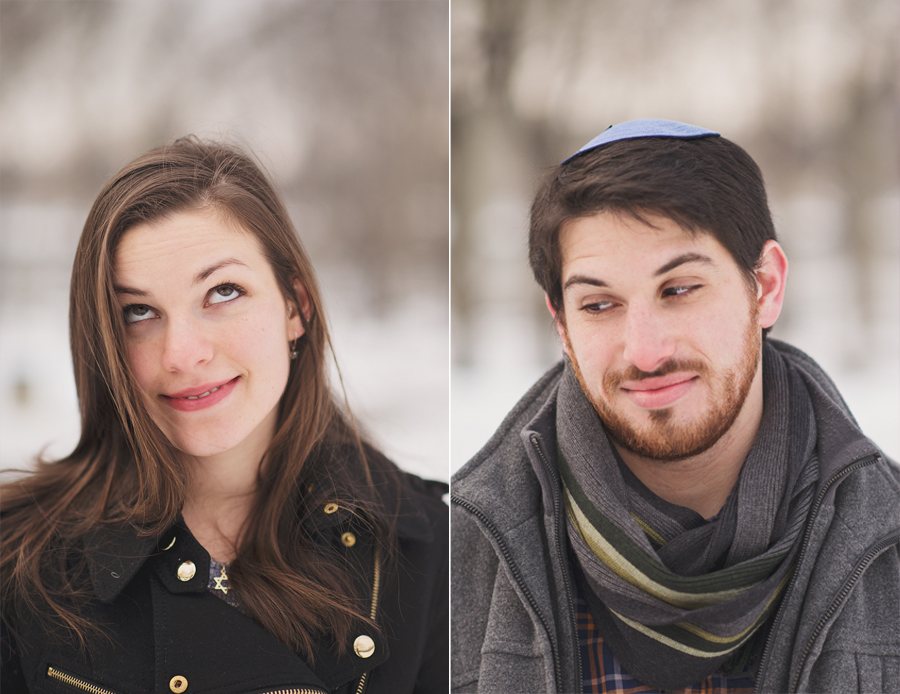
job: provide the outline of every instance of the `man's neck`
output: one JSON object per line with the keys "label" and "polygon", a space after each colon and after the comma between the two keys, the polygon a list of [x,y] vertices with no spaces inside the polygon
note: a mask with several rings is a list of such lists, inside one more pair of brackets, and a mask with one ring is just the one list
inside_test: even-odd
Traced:
{"label": "man's neck", "polygon": [[710,518],[718,514],[738,480],[741,469],[755,439],[761,419],[763,403],[761,369],[757,373],[741,411],[731,428],[711,448],[696,456],[678,461],[668,462],[642,457],[613,442],[619,455],[631,471],[648,489],[667,502],[691,509],[706,518]]}

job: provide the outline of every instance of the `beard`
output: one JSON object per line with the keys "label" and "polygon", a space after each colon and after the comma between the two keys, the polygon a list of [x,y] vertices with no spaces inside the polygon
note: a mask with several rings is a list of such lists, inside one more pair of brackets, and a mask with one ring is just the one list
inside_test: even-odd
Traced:
{"label": "beard", "polygon": [[[698,360],[670,360],[652,372],[645,372],[631,365],[622,371],[610,371],[603,378],[601,394],[595,394],[590,390],[579,366],[567,332],[564,332],[568,354],[579,384],[603,423],[608,436],[623,448],[639,456],[663,462],[679,461],[701,454],[713,446],[734,424],[748,395],[760,360],[762,345],[761,333],[756,320],[758,308],[754,302],[751,316],[739,359],[733,367],[715,371],[705,362]],[[649,422],[643,424],[626,415],[621,408],[615,408],[610,402],[609,395],[619,393],[619,387],[624,382],[662,376],[679,371],[694,372],[709,389],[710,401],[705,411],[691,421],[677,421],[672,407],[648,410]]]}

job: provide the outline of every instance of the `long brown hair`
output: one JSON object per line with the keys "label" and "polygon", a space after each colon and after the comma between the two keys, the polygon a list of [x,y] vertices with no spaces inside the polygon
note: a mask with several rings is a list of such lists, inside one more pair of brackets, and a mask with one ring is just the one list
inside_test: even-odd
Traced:
{"label": "long brown hair", "polygon": [[176,520],[186,499],[188,474],[181,457],[151,418],[143,404],[126,355],[122,314],[115,298],[113,271],[115,250],[124,233],[136,225],[156,221],[179,212],[210,208],[257,236],[286,300],[300,306],[293,284],[298,278],[307,292],[312,310],[305,326],[281,401],[275,435],[260,467],[257,500],[243,532],[229,574],[246,611],[282,641],[311,658],[314,635],[327,632],[337,644],[345,644],[355,622],[368,621],[353,590],[348,566],[303,535],[310,513],[328,501],[337,501],[373,528],[377,541],[391,549],[393,523],[389,507],[377,491],[398,484],[395,468],[364,443],[350,417],[336,401],[328,382],[326,361],[331,347],[315,274],[281,200],[259,166],[247,155],[232,146],[187,137],[148,152],[123,168],[103,189],[88,215],[76,253],[70,291],[70,338],[82,425],[80,440],[71,455],[56,461],[38,461],[34,473],[4,485],[0,493],[3,515],[2,560],[4,620],[15,602],[80,641],[98,629],[80,614],[78,604],[90,593],[79,542],[89,532],[104,524],[128,524],[143,536],[158,536]]}

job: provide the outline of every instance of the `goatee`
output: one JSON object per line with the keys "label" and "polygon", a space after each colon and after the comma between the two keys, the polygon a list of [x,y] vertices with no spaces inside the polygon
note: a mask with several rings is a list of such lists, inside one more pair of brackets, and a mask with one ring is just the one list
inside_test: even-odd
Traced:
{"label": "goatee", "polygon": [[[751,316],[740,359],[733,367],[716,372],[705,362],[698,360],[670,360],[652,372],[645,372],[631,366],[622,371],[611,371],[605,375],[602,384],[602,394],[593,395],[584,379],[566,330],[564,333],[570,361],[581,387],[601,419],[608,435],[623,448],[641,457],[666,462],[682,460],[701,454],[714,445],[732,426],[740,413],[749,392],[759,364],[762,344],[761,334],[755,315]],[[672,407],[648,410],[649,423],[637,423],[610,404],[609,395],[619,393],[621,384],[683,371],[694,373],[707,388],[710,396],[709,407],[693,421],[677,422]]]}

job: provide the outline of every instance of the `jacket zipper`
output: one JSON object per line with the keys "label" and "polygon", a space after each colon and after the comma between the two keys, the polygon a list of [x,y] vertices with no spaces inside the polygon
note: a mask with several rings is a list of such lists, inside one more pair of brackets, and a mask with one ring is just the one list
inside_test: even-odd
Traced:
{"label": "jacket zipper", "polygon": [[[582,683],[582,665],[579,640],[575,620],[575,613],[574,600],[572,594],[570,577],[567,571],[564,575],[564,583],[567,602],[569,608],[570,624],[574,638],[573,642],[576,662],[576,674],[577,682]],[[556,548],[560,564],[564,572],[569,562],[564,555],[560,536],[565,526],[561,524],[561,496],[559,488],[555,486],[553,490],[554,508],[554,518],[557,525],[555,536],[556,542]],[[554,478],[553,471],[541,448],[536,434],[532,434],[530,438],[533,446],[537,452],[550,478]],[[582,685],[577,689],[583,689]],[[559,659],[557,656],[557,664]]]}
{"label": "jacket zipper", "polygon": [[[795,566],[801,566],[807,550],[810,536],[814,522],[825,496],[832,485],[847,475],[877,462],[879,457],[875,455],[851,464],[831,477],[821,489],[810,509],[799,554]],[[771,645],[781,621],[783,611],[779,609],[766,640],[760,662],[758,682],[764,680]],[[794,572],[782,602],[784,606],[792,594],[798,572]],[[846,596],[843,592],[829,610],[833,611]],[[799,675],[799,668],[796,674],[790,679],[793,683]],[[812,641],[805,650],[804,657],[809,651]],[[817,626],[816,633],[821,629]],[[801,660],[800,669],[803,669]]]}
{"label": "jacket zipper", "polygon": [[[47,676],[60,681],[68,685],[92,694],[116,694],[110,690],[91,683],[78,677],[68,674],[50,666],[48,669]],[[316,688],[285,688],[287,689],[269,690],[264,694],[327,694],[324,690]]]}
{"label": "jacket zipper", "polygon": [[[380,570],[380,546],[376,543],[375,548],[373,587],[373,591],[369,617],[374,623],[376,617],[379,597],[381,568]],[[362,694],[365,688],[368,673],[364,673],[361,677],[358,685],[354,694]]]}
{"label": "jacket zipper", "polygon": [[810,637],[799,661],[801,665],[795,672],[791,681],[789,691],[795,692],[802,667],[810,652],[814,642],[824,628],[826,623],[850,593],[858,580],[871,562],[884,551],[887,547],[900,542],[900,534],[896,534],[877,543],[866,553],[842,588],[838,595],[820,619]]}
{"label": "jacket zipper", "polygon": [[62,682],[68,685],[92,694],[116,694],[112,691],[94,684],[88,681],[61,671],[49,665],[47,672],[47,676]]}
{"label": "jacket zipper", "polygon": [[512,573],[516,582],[522,590],[528,603],[538,617],[550,641],[550,649],[553,653],[554,677],[557,691],[559,691],[559,654],[556,648],[556,639],[534,597],[522,579],[522,572],[513,560],[506,542],[500,532],[483,511],[464,499],[450,495],[450,501],[463,508],[481,521],[497,542],[504,560]]}
{"label": "jacket zipper", "polygon": [[498,529],[480,509],[467,501],[451,495],[451,501],[478,518],[495,539],[505,562],[511,571],[516,582],[524,594],[529,604],[537,615],[551,643],[551,647],[554,663],[554,677],[557,691],[560,691],[560,659],[556,644],[555,635],[550,628],[535,599],[523,581],[520,570],[513,560],[507,544]]}

